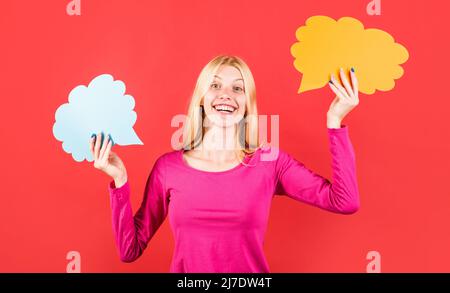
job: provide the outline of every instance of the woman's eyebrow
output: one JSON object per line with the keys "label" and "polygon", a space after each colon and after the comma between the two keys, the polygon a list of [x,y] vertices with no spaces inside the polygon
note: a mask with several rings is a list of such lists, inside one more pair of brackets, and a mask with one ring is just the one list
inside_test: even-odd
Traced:
{"label": "woman's eyebrow", "polygon": [[[243,79],[242,78],[238,78],[238,79],[233,80],[235,81],[242,80],[243,82]],[[220,76],[216,75],[213,76],[220,79],[222,79]]]}

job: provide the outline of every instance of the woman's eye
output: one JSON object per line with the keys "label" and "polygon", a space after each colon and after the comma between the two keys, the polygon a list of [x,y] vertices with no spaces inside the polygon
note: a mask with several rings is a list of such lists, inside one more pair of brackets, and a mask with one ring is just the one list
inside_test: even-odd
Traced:
{"label": "woman's eye", "polygon": [[235,91],[240,92],[243,90],[241,87],[235,87],[235,89],[234,87]]}
{"label": "woman's eye", "polygon": [[212,85],[211,83],[211,88],[215,88],[213,89],[219,88],[219,85],[215,83],[213,83]]}

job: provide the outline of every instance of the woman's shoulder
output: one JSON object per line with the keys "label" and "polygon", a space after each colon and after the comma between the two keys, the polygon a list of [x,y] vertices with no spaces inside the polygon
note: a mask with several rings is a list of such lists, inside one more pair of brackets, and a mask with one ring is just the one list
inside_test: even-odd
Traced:
{"label": "woman's shoulder", "polygon": [[181,154],[182,150],[172,150],[162,153],[156,160],[156,162],[159,164],[164,163],[162,164],[166,164],[177,160]]}

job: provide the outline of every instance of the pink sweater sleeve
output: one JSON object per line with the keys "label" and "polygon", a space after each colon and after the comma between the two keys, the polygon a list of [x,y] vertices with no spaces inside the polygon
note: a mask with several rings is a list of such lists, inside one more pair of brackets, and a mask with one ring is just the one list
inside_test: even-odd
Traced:
{"label": "pink sweater sleeve", "polygon": [[123,186],[116,188],[113,181],[109,184],[110,199],[112,211],[112,222],[114,235],[120,258],[124,262],[131,262],[135,260],[140,256],[155,233],[166,217],[168,210],[168,197],[166,196],[164,180],[164,165],[160,157],[156,162],[148,178],[145,189],[142,203],[136,214],[133,216],[130,200],[130,186],[128,181]]}
{"label": "pink sweater sleeve", "polygon": [[332,183],[327,179],[313,172],[288,154],[280,151],[277,166],[277,170],[278,182],[276,190],[276,194],[286,195],[292,198],[318,207],[335,213],[350,214],[356,212],[359,208],[360,204],[356,173],[355,154],[350,140],[347,126],[342,126],[341,128],[335,129],[328,128],[328,133],[330,150],[332,157]]}

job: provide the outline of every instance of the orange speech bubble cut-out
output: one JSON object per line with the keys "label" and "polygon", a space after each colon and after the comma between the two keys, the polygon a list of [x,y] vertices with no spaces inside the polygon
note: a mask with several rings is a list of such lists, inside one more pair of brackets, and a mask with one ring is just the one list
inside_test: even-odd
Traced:
{"label": "orange speech bubble cut-out", "polygon": [[359,83],[359,91],[366,94],[373,94],[376,90],[389,91],[395,87],[395,79],[399,79],[403,75],[404,71],[400,65],[408,60],[409,54],[406,48],[400,44],[395,42],[394,38],[386,32],[378,29],[364,29],[363,25],[359,20],[349,17],[342,17],[338,21],[326,16],[313,16],[308,18],[305,25],[298,28],[296,32],[297,42],[290,47],[291,54],[295,57],[294,65],[297,70],[302,73],[302,78],[298,93],[320,88],[326,85],[330,78],[331,73],[335,73],[335,76],[339,78],[339,68],[349,69],[354,67]]}

